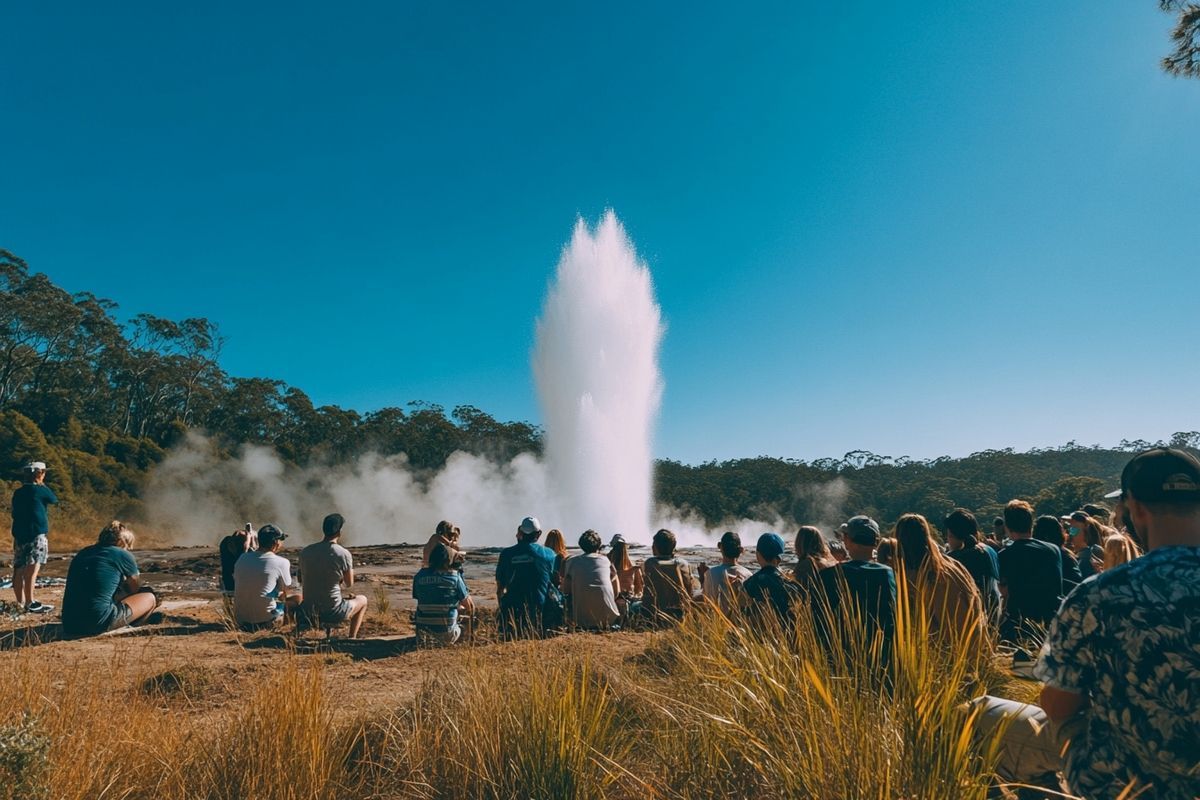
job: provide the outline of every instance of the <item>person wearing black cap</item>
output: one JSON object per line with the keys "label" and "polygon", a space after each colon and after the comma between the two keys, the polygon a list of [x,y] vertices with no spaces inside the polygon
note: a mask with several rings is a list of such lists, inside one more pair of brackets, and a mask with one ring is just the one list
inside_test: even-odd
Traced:
{"label": "person wearing black cap", "polygon": [[782,556],[785,550],[785,543],[782,537],[772,532],[765,532],[759,538],[756,545],[756,560],[761,568],[743,583],[745,607],[751,619],[765,620],[765,612],[768,608],[785,628],[790,628],[794,621],[794,605],[802,596],[801,586],[783,574],[780,568]]}
{"label": "person wearing black cap", "polygon": [[54,607],[33,599],[32,594],[40,568],[48,559],[48,506],[58,502],[55,493],[44,484],[47,470],[45,462],[36,461],[26,464],[23,469],[23,484],[14,493],[11,500],[13,549],[13,590],[18,608],[36,614],[45,614],[53,611]]}
{"label": "person wearing black cap", "polygon": [[258,549],[243,553],[234,565],[234,616],[240,627],[248,631],[271,626],[295,612],[302,599],[293,586],[290,562],[278,554],[287,535],[275,525],[269,524],[259,528],[257,540]]}
{"label": "person wearing black cap", "polygon": [[850,560],[820,572],[822,586],[831,618],[827,619],[824,613],[817,613],[819,627],[827,636],[827,627],[845,625],[848,616],[840,610],[845,606],[854,606],[856,619],[865,625],[868,638],[882,635],[886,660],[894,632],[897,585],[893,569],[872,560],[874,550],[880,539],[880,530],[877,522],[865,515],[856,515],[839,528]]}
{"label": "person wearing black cap", "polygon": [[1193,453],[1175,448],[1156,448],[1139,454],[1126,465],[1121,478],[1121,503],[1147,554],[1084,581],[1067,597],[1050,628],[1034,673],[1044,684],[1039,704],[1052,722],[1060,726],[1066,743],[1064,776],[1072,792],[1089,798],[1144,797],[1182,799],[1200,797],[1200,692],[1196,683],[1200,668],[1200,462]]}

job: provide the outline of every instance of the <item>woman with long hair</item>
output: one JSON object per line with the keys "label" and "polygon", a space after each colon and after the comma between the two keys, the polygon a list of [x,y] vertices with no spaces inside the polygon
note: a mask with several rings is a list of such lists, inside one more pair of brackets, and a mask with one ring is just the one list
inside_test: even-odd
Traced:
{"label": "woman with long hair", "polygon": [[1081,576],[1084,580],[1102,569],[1104,556],[1102,524],[1081,510],[1071,514],[1069,532],[1070,540],[1069,545],[1078,559]]}
{"label": "woman with long hair", "polygon": [[68,571],[62,614],[64,634],[71,637],[94,635],[129,625],[137,625],[148,621],[157,606],[157,599],[153,592],[139,585],[139,569],[131,552],[134,542],[133,531],[115,519],[99,533],[97,543],[79,551],[72,560]]}
{"label": "woman with long hair", "polygon": [[969,572],[960,564],[943,554],[926,519],[922,515],[909,513],[901,516],[893,530],[897,541],[896,572],[902,573],[913,613],[922,608],[928,623],[930,633],[947,637],[952,641],[982,641],[986,626],[981,597]]}
{"label": "woman with long hair", "polygon": [[1102,546],[1104,554],[1102,569],[1108,570],[1137,558],[1142,554],[1136,543],[1126,535],[1109,528],[1113,533],[1105,538]]}
{"label": "woman with long hair", "polygon": [[552,580],[556,588],[561,588],[563,575],[568,554],[563,533],[558,529],[552,529],[546,534],[545,546],[556,554],[554,569],[552,575]]}
{"label": "woman with long hair", "polygon": [[818,584],[820,580],[818,576],[821,570],[836,566],[838,562],[833,558],[826,539],[817,527],[805,525],[798,530],[794,544],[797,562],[793,568],[793,578],[799,585],[807,590]]}
{"label": "woman with long hair", "polygon": [[638,610],[644,589],[644,580],[640,564],[635,564],[630,558],[628,545],[622,534],[615,534],[610,540],[608,557],[617,572],[619,588],[617,602],[623,618]]}

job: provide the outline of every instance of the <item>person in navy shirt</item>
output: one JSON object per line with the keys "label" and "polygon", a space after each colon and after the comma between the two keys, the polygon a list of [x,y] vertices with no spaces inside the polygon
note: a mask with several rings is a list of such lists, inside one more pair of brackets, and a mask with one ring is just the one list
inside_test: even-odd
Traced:
{"label": "person in navy shirt", "polygon": [[53,611],[53,606],[34,600],[32,594],[40,568],[48,559],[48,537],[49,527],[47,507],[58,502],[55,493],[44,485],[46,474],[46,464],[42,462],[31,462],[23,468],[24,483],[15,492],[11,500],[12,518],[11,531],[14,543],[13,576],[13,589],[18,607],[32,613],[44,614]]}
{"label": "person in navy shirt", "polygon": [[453,568],[453,557],[456,552],[446,545],[438,543],[430,550],[429,565],[416,573],[413,580],[413,597],[418,601],[414,621],[418,639],[439,644],[454,644],[462,635],[459,613],[470,614],[474,606],[467,587],[460,573]]}

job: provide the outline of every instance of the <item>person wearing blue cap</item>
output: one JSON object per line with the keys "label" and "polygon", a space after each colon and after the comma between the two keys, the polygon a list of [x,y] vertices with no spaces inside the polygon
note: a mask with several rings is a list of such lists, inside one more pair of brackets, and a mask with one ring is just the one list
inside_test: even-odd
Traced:
{"label": "person wearing blue cap", "polygon": [[742,584],[746,600],[745,607],[752,618],[763,619],[765,610],[770,609],[784,627],[790,627],[794,621],[794,604],[802,595],[801,587],[786,576],[780,568],[782,556],[786,548],[783,538],[776,533],[766,532],[759,537],[756,547],[756,556],[760,569]]}

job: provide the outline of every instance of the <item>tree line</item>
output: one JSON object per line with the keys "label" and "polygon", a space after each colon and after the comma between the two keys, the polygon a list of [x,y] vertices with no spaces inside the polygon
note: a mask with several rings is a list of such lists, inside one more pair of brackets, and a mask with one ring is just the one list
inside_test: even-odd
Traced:
{"label": "tree line", "polygon": [[[272,378],[230,376],[219,365],[224,340],[215,324],[201,317],[175,321],[143,313],[122,321],[115,303],[86,292],[70,294],[7,250],[0,250],[0,464],[15,470],[23,461],[37,457],[51,466],[54,487],[79,519],[138,516],[139,494],[148,473],[189,430],[205,431],[230,456],[244,443],[273,446],[284,459],[299,465],[343,462],[363,453],[404,454],[418,476],[434,474],[456,450],[504,463],[521,453],[542,453],[542,430],[528,422],[503,422],[472,406],[444,407],[421,402],[364,413],[332,405],[316,406],[302,390]],[[839,459],[798,460],[762,457],[689,465],[665,459],[657,464],[656,500],[696,514],[713,526],[739,518],[779,519],[796,524],[827,521],[847,510],[869,513],[885,522],[913,510],[935,520],[957,505],[990,515],[1013,497],[1031,498],[1041,511],[1060,512],[1097,499],[1115,485],[1128,455],[1152,444],[1135,440],[1109,449],[1074,444],[1034,451],[989,450],[964,458],[917,461],[854,450]],[[1200,449],[1200,432],[1175,433],[1169,444]]]}

